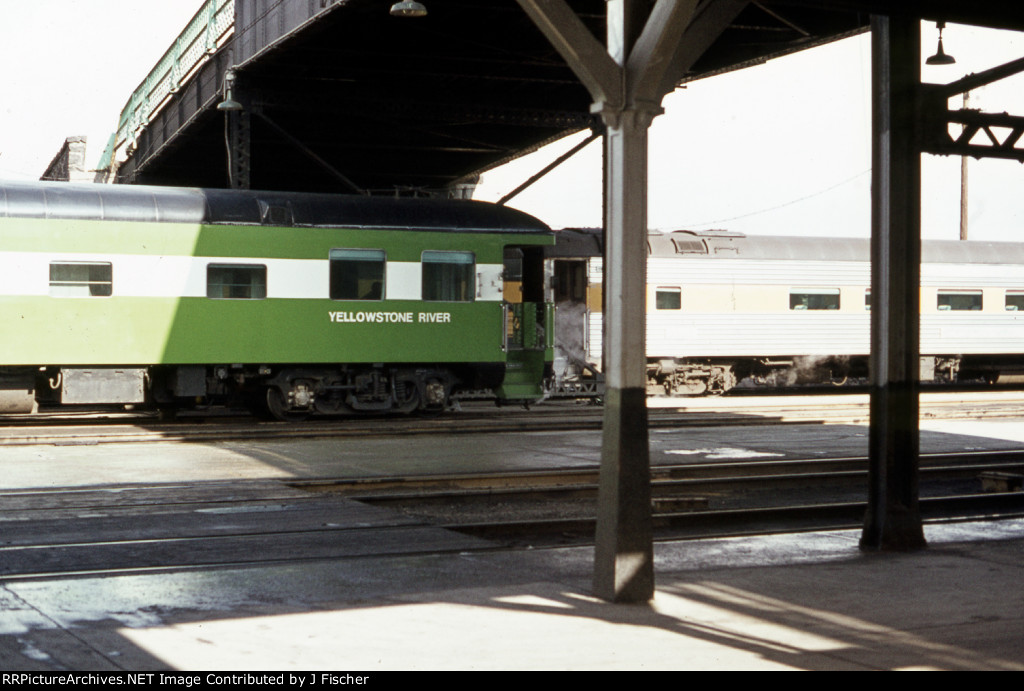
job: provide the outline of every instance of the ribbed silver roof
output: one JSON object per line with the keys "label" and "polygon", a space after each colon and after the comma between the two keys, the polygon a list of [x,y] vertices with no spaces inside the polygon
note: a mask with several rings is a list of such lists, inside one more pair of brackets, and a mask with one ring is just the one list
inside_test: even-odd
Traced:
{"label": "ribbed silver roof", "polygon": [[[723,231],[675,231],[670,233],[652,232],[648,238],[651,256],[659,257],[704,255],[710,258],[734,258],[779,260],[868,262],[870,258],[870,241],[865,238],[827,238],[788,236],[751,236]],[[927,241],[922,242],[922,261],[928,263],[945,263],[1024,264],[1024,243],[959,241]]]}
{"label": "ribbed silver roof", "polygon": [[0,181],[0,217],[180,223],[229,224],[428,230],[459,232],[547,233],[551,230],[540,220],[512,208],[467,200],[422,199],[300,193],[143,186]]}

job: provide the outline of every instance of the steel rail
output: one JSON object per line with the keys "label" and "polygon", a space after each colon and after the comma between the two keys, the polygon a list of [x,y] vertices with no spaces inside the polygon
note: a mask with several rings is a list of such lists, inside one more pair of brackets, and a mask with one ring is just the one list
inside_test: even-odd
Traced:
{"label": "steel rail", "polygon": [[[658,542],[834,530],[852,530],[862,528],[867,502],[844,502],[800,506],[700,511],[653,515],[654,539]],[[596,519],[582,518],[558,519],[461,524],[457,523],[442,526],[453,531],[492,541],[528,542],[530,548],[592,545]],[[1024,517],[1024,492],[926,498],[920,499],[920,509],[925,524],[1007,519]]]}
{"label": "steel rail", "polygon": [[[157,554],[152,563],[97,567],[72,566],[31,571],[10,571],[0,574],[0,583],[59,578],[177,572],[192,570],[284,565],[384,556],[393,557],[419,554],[459,553],[591,546],[593,542],[595,520],[587,518],[558,519],[477,523],[449,523],[438,527],[483,540],[480,544],[438,549],[435,545],[419,546],[414,543],[404,550],[363,551],[358,554],[333,554],[329,556],[260,556],[260,549],[253,549],[251,558],[219,559],[206,552],[200,558],[173,560]],[[654,520],[655,542],[663,542],[832,530],[859,529],[862,525],[865,503],[849,502],[748,510],[702,511],[655,516]],[[921,499],[921,510],[926,524],[1024,518],[1024,492]],[[0,553],[33,550],[146,546],[171,547],[201,543],[205,544],[222,543],[232,540],[254,540],[254,546],[271,534],[291,538],[307,535],[337,534],[347,529],[336,527],[321,527],[307,530],[248,532],[235,535],[177,536],[139,540],[103,540],[62,544],[51,543],[0,547]],[[407,526],[384,526],[379,529],[382,533],[388,530]]]}
{"label": "steel rail", "polygon": [[[321,523],[308,527],[285,528],[276,524],[260,524],[228,532],[211,531],[209,527],[186,526],[129,537],[105,534],[46,532],[0,546],[0,555],[11,555],[0,582],[55,578],[281,565],[367,557],[593,545],[594,519],[587,515],[567,518],[489,521],[452,520],[432,521],[412,517],[376,526]],[[861,528],[865,503],[841,501],[793,506],[658,513],[654,516],[655,540],[662,541]],[[1024,492],[1006,492],[921,499],[921,509],[926,523],[1024,517]],[[204,499],[104,503],[72,502],[48,507],[52,514],[34,520],[61,522],[63,513],[92,508],[118,515],[117,508],[152,511],[154,507],[184,508],[227,504],[217,492]],[[389,531],[434,530],[442,528],[485,541],[449,547],[406,539],[398,546],[382,544]],[[255,512],[267,501],[303,505],[303,497],[289,494],[285,485],[268,495],[275,483],[225,483],[237,492],[252,494],[238,503],[253,502]],[[381,546],[361,538],[355,553],[336,546],[340,536],[370,529],[382,538]],[[54,488],[0,493],[4,496],[46,494],[62,498],[65,492]],[[325,489],[326,480],[288,483],[292,489]],[[169,489],[162,485],[82,489],[83,495],[113,489]],[[1003,453],[951,454],[946,460],[981,456],[996,461]],[[19,568],[17,554],[51,554],[44,560],[28,560]],[[552,483],[555,472],[531,473],[534,482]],[[772,467],[774,462],[750,462],[741,465]],[[684,467],[664,468],[668,477]],[[554,486],[546,491],[566,492],[565,486]],[[267,552],[268,541],[277,541],[276,547]],[[316,505],[317,492],[306,495]],[[58,553],[69,557],[53,559]],[[864,459],[837,459],[844,462]],[[282,551],[281,544],[292,546]],[[241,549],[251,543],[253,549]]]}
{"label": "steel rail", "polygon": [[[185,418],[173,423],[159,422],[152,415],[140,414],[126,421],[124,412],[104,420],[83,421],[79,416],[63,414],[41,419],[37,416],[0,416],[0,446],[41,444],[74,445],[143,442],[200,442],[261,439],[361,437],[384,435],[463,434],[486,432],[572,431],[601,429],[601,408],[562,405],[549,407],[537,406],[528,411],[491,408],[486,411],[465,411],[439,417],[326,418],[303,423],[253,422],[249,417],[240,422],[238,416],[227,418],[228,422],[219,422],[216,417],[194,421]],[[728,427],[770,424],[862,424],[867,422],[867,403],[846,403],[815,407],[793,404],[748,405],[711,408],[703,400],[699,406],[681,399],[679,407],[649,408],[649,424],[652,429],[695,427]],[[1024,399],[984,401],[922,401],[922,420],[1024,417]]]}

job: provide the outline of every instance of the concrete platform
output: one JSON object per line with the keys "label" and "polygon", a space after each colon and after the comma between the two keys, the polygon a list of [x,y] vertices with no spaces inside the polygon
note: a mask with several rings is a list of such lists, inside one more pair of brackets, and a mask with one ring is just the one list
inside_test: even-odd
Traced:
{"label": "concrete platform", "polygon": [[1024,669],[1024,520],[927,527],[928,550],[911,554],[862,554],[857,548],[858,533],[849,531],[662,544],[656,545],[657,596],[649,606],[610,605],[590,597],[592,549],[504,551],[306,561],[259,569],[223,567],[155,574],[0,583],[0,670],[362,671],[401,670],[617,670],[762,669],[767,670]]}

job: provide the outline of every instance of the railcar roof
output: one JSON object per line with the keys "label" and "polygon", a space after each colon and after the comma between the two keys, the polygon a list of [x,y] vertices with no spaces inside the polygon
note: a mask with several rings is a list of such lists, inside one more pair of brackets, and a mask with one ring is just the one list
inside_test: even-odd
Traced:
{"label": "railcar roof", "polygon": [[[683,256],[687,249],[696,253],[697,244],[704,244],[708,257],[814,261],[845,261],[866,262],[870,260],[870,240],[866,238],[829,238],[786,236],[752,236],[724,231],[677,231],[669,233],[652,234],[649,239],[653,256]],[[1024,264],[1024,243],[926,240],[922,242],[922,261],[926,263],[945,263]]]}
{"label": "railcar roof", "polygon": [[507,207],[473,201],[379,197],[366,196],[142,186],[1,181],[0,186],[0,217],[180,223],[397,229],[433,231],[512,233],[550,233],[549,226],[525,213]]}
{"label": "railcar roof", "polygon": [[[831,262],[842,261],[867,262],[870,258],[870,241],[866,238],[829,238],[790,236],[752,236],[723,230],[697,231],[680,230],[671,232],[653,231],[647,236],[651,257],[706,257],[712,259],[790,260]],[[973,264],[1024,264],[1024,243],[926,240],[922,244],[922,261],[926,263]],[[576,229],[556,232],[556,246],[548,256],[597,256],[601,254],[600,229]]]}
{"label": "railcar roof", "polygon": [[545,255],[549,257],[582,257],[601,256],[603,252],[603,240],[600,228],[566,228],[555,232],[556,241],[554,246],[545,249]]}

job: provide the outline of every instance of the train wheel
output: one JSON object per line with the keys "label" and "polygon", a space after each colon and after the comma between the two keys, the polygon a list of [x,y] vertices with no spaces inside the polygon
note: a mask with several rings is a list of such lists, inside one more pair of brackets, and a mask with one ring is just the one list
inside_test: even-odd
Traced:
{"label": "train wheel", "polygon": [[300,422],[306,420],[309,416],[309,412],[289,410],[288,406],[283,393],[276,387],[271,386],[266,388],[266,392],[264,397],[265,411],[271,419],[288,422]]}
{"label": "train wheel", "polygon": [[708,381],[704,379],[693,378],[686,379],[678,383],[672,390],[672,395],[679,396],[698,396],[708,394],[709,390]]}
{"label": "train wheel", "polygon": [[442,414],[447,406],[449,393],[448,388],[443,380],[433,377],[428,379],[425,383],[421,406],[417,411],[420,416],[431,417]]}
{"label": "train wheel", "polygon": [[160,422],[175,422],[177,419],[177,414],[180,408],[176,403],[169,403],[167,404],[158,404],[156,407],[157,417]]}

